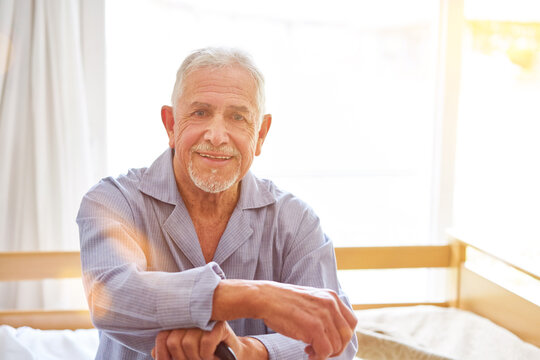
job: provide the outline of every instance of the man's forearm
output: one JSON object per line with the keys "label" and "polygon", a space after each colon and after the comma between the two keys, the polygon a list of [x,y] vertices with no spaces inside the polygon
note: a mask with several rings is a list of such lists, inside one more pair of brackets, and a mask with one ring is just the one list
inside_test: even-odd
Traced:
{"label": "man's forearm", "polygon": [[264,306],[260,297],[261,292],[260,290],[261,282],[250,280],[222,280],[214,290],[212,312],[211,319],[217,321],[228,321],[243,318],[261,319],[262,315],[260,309]]}
{"label": "man's forearm", "polygon": [[334,291],[330,290],[286,284],[268,281],[230,280],[222,280],[215,290],[213,298],[212,320],[225,321],[241,318],[262,319],[268,327],[279,333],[291,338],[302,341],[309,346],[309,351],[314,353],[316,359],[324,359],[342,353],[351,340],[357,320],[351,310],[345,305]]}

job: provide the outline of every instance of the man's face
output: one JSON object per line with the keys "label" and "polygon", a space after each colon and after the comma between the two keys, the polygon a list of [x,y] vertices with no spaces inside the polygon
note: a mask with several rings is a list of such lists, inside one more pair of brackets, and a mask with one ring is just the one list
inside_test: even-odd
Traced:
{"label": "man's face", "polygon": [[169,106],[162,109],[162,118],[169,136],[169,145],[176,150],[173,164],[176,177],[183,182],[190,181],[203,191],[213,193],[225,191],[239,182],[249,169],[255,156],[260,154],[261,147],[270,125],[271,117],[266,115],[259,130],[256,97],[256,83],[249,73],[239,66],[228,66],[223,68],[202,68],[194,70],[184,80],[184,88],[172,114],[172,110]]}

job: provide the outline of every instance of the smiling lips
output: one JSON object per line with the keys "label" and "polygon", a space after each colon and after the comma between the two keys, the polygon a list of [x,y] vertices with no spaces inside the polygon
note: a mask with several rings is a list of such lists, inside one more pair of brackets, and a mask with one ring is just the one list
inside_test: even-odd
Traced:
{"label": "smiling lips", "polygon": [[195,153],[205,159],[207,159],[210,161],[221,162],[225,162],[232,159],[234,157],[238,157],[240,154],[235,148],[228,144],[220,146],[213,146],[207,143],[202,143],[196,145],[192,147],[192,152]]}
{"label": "smiling lips", "polygon": [[206,158],[222,160],[227,160],[232,158],[232,156],[224,155],[212,155],[204,153],[197,153],[201,156]]}

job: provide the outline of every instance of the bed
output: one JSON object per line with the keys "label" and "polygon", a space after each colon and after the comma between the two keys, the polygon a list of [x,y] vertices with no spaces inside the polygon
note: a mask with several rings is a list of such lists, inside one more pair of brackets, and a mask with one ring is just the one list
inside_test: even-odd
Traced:
{"label": "bed", "polygon": [[[452,236],[448,245],[383,247],[335,248],[339,270],[362,269],[448,268],[447,295],[445,302],[414,303],[353,304],[358,319],[357,334],[359,341],[358,358],[367,360],[390,359],[540,359],[540,306],[512,292],[480,275],[466,266],[467,254],[472,251],[511,268],[535,282],[536,289],[540,289],[540,277],[512,264],[508,263]],[[93,359],[98,342],[97,331],[93,329],[88,309],[77,310],[33,311],[0,311],[0,358],[17,360],[36,359]],[[39,279],[77,278],[81,276],[79,252],[18,252],[14,253],[0,253],[0,281],[9,281]]]}

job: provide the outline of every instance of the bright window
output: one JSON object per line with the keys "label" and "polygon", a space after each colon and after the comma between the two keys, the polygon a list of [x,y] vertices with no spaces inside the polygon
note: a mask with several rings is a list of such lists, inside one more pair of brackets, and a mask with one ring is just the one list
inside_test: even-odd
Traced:
{"label": "bright window", "polygon": [[130,167],[148,166],[168,145],[160,118],[160,106],[169,103],[176,71],[182,59],[193,49],[209,45],[239,46],[253,55],[267,78],[267,110],[273,114],[273,124],[261,157],[256,159],[253,168],[255,175],[272,179],[279,186],[299,196],[312,206],[321,218],[324,229],[337,246],[428,243],[429,239],[434,122],[434,77],[437,47],[438,3],[433,0],[352,2],[343,0],[330,2],[290,1],[255,2],[251,1],[116,1],[107,1],[107,49],[109,168],[112,174],[124,172]]}
{"label": "bright window", "polygon": [[454,221],[454,225],[464,240],[473,240],[480,246],[536,274],[540,274],[540,232],[538,226],[540,218],[540,60],[540,4],[536,1],[502,1],[498,2],[469,0],[465,2],[465,18],[462,57],[462,73],[457,140]]}

